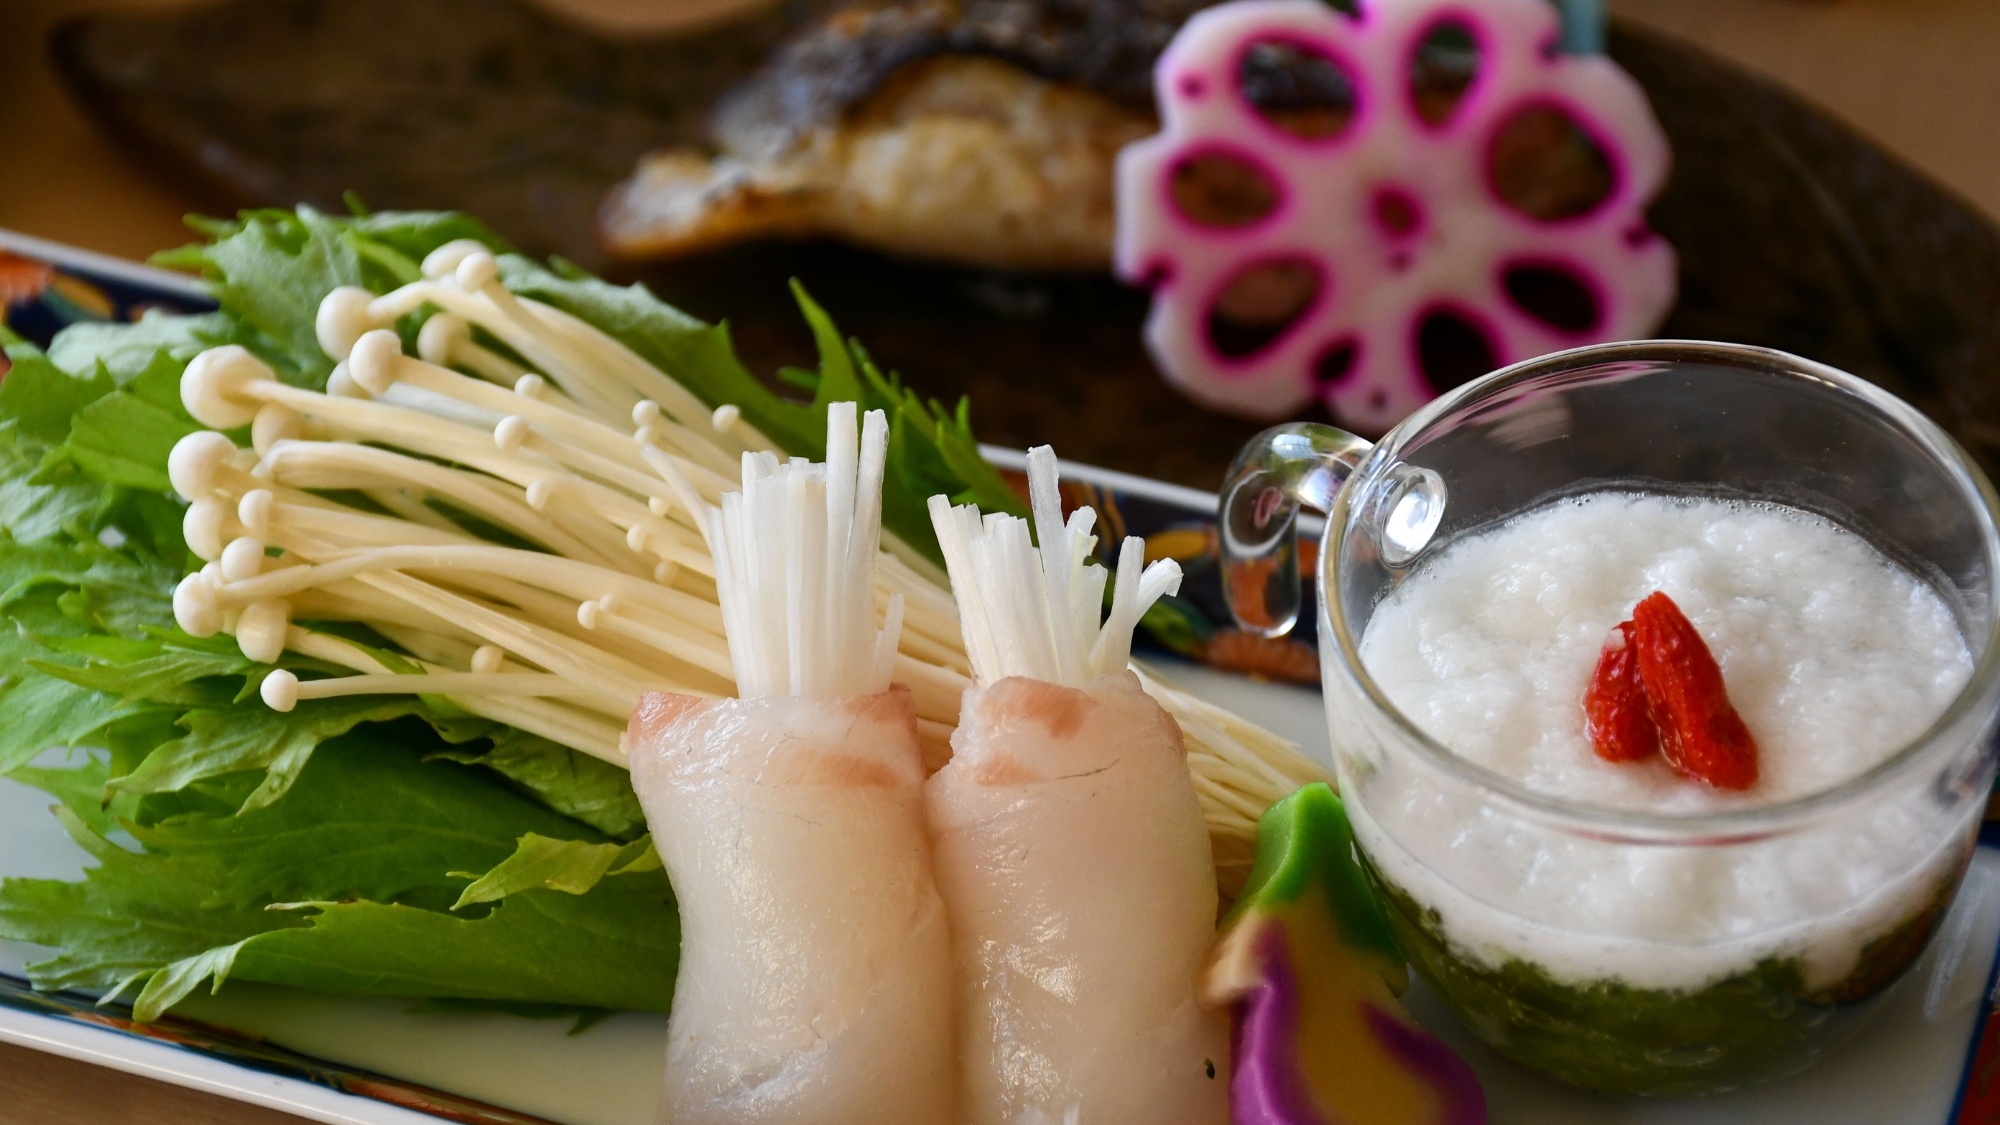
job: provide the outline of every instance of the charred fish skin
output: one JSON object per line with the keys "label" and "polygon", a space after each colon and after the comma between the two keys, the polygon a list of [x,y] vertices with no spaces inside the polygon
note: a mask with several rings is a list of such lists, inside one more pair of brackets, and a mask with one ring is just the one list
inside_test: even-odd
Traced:
{"label": "charred fish skin", "polygon": [[1012,65],[1034,76],[1097,93],[1132,110],[1152,113],[1152,67],[1181,22],[1213,0],[920,0],[916,3],[843,8],[779,47],[769,64],[723,97],[716,110],[714,137],[720,148],[747,159],[767,159],[817,126],[832,124],[876,92],[901,67],[939,56],[987,57]]}
{"label": "charred fish skin", "polygon": [[1151,66],[1177,27],[1204,3],[1192,0],[921,0],[915,3],[844,8],[780,46],[770,63],[719,100],[711,132],[719,157],[685,147],[655,152],[606,201],[599,224],[606,246],[620,257],[676,256],[751,238],[828,235],[893,253],[985,267],[1101,271],[1108,263],[1112,230],[1111,165],[1118,148],[1152,131]]}

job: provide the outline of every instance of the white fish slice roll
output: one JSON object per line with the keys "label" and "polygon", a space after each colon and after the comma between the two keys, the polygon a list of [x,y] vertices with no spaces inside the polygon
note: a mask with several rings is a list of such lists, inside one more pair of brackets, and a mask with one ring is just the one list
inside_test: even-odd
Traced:
{"label": "white fish slice roll", "polygon": [[1214,940],[1217,894],[1209,839],[1178,726],[1127,670],[1131,629],[1148,604],[1178,586],[1179,570],[1168,561],[1143,570],[1143,544],[1126,540],[1110,617],[1098,623],[1106,575],[1085,562],[1093,545],[1088,508],[1061,523],[1053,453],[1045,447],[1030,452],[1029,477],[1042,549],[1030,547],[1025,521],[931,501],[979,685],[967,692],[949,763],[930,779],[925,792],[938,878],[954,942],[964,1119],[970,1125],[1224,1125],[1228,1120],[1229,1017],[1196,1004],[1194,983]]}
{"label": "white fish slice roll", "polygon": [[683,946],[672,1016],[662,1121],[684,1125],[772,1123],[950,1123],[956,1077],[946,919],[933,879],[925,832],[915,716],[907,689],[898,687],[871,697],[704,700],[649,694],[632,720],[632,775],[681,906]]}
{"label": "white fish slice roll", "polygon": [[648,694],[632,718],[628,741],[633,781],[679,900],[683,934],[660,1120],[686,1125],[936,1125],[955,1121],[957,1074],[949,939],[943,905],[935,886],[922,799],[924,775],[910,690],[888,684],[901,626],[901,600],[891,598],[879,629],[870,591],[877,541],[887,422],[871,411],[857,452],[853,404],[831,409],[827,465],[746,454],[742,494],[726,494],[718,510],[683,492],[683,502],[704,516],[740,699],[702,700],[680,695]]}
{"label": "white fish slice roll", "polygon": [[1082,690],[1016,676],[969,692],[948,765],[930,780],[927,793],[938,873],[955,937],[964,1093],[972,1125],[1064,1122],[1073,1108],[1076,1122],[1221,1125],[1228,1120],[1228,1017],[1197,1007],[1192,986],[1212,944],[1217,898],[1209,843],[1177,726],[1128,671],[1098,678]]}

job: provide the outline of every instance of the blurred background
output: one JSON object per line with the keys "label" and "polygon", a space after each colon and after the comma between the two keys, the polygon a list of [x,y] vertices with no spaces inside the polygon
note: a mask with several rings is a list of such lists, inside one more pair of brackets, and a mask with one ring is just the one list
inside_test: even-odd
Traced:
{"label": "blurred background", "polygon": [[[1608,0],[1612,16],[1689,40],[1803,94],[1968,199],[1992,218],[2000,215],[2000,3],[1994,0]],[[0,165],[0,226],[135,259],[187,240],[179,217],[199,204],[102,138],[60,89],[44,48],[49,28],[64,18],[110,8],[186,7],[189,0],[5,0],[0,5],[0,127],[7,139]],[[709,21],[746,6],[743,0],[537,0],[539,6],[609,34],[634,34]]]}

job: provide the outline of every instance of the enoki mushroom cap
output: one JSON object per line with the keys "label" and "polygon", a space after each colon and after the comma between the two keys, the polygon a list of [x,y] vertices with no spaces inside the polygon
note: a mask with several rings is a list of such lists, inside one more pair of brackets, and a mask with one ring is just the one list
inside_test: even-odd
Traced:
{"label": "enoki mushroom cap", "polygon": [[426,320],[418,336],[418,355],[426,362],[445,367],[450,366],[455,352],[461,346],[471,341],[471,328],[469,322],[460,317],[439,312]]}
{"label": "enoki mushroom cap", "polygon": [[269,599],[252,603],[244,608],[235,628],[235,635],[240,651],[248,659],[262,663],[275,663],[284,652],[286,636],[290,623],[290,604],[282,599]]}
{"label": "enoki mushroom cap", "polygon": [[323,298],[317,311],[315,322],[316,339],[325,355],[336,360],[346,360],[359,337],[370,331],[385,326],[369,311],[376,294],[366,289],[354,286],[343,286],[334,289]]}
{"label": "enoki mushroom cap", "polygon": [[234,582],[254,578],[263,571],[265,545],[254,536],[239,536],[228,543],[224,548],[219,559],[220,569],[225,580]]}
{"label": "enoki mushroom cap", "polygon": [[183,536],[190,551],[206,560],[213,561],[219,559],[224,547],[223,535],[230,512],[226,502],[213,498],[203,498],[193,502],[183,516]]}
{"label": "enoki mushroom cap", "polygon": [[455,271],[455,279],[459,287],[468,292],[476,292],[497,280],[499,269],[497,260],[491,252],[482,247],[476,251],[467,254],[459,263]]}
{"label": "enoki mushroom cap", "polygon": [[222,619],[215,588],[207,574],[196,572],[185,577],[176,587],[173,598],[173,609],[177,625],[189,635],[199,638],[211,637],[222,629]]}
{"label": "enoki mushroom cap", "polygon": [[203,430],[187,435],[178,441],[170,453],[168,466],[169,480],[175,490],[183,499],[194,501],[210,498],[216,487],[215,480],[219,471],[237,453],[237,448],[228,437],[212,430]]}
{"label": "enoki mushroom cap", "polygon": [[495,426],[494,438],[497,448],[509,455],[517,454],[530,433],[527,421],[518,415],[508,415]]}
{"label": "enoki mushroom cap", "polygon": [[454,274],[466,257],[473,253],[487,251],[485,245],[474,239],[457,239],[438,247],[426,256],[421,265],[422,274],[430,280],[438,280]]}
{"label": "enoki mushroom cap", "polygon": [[371,395],[378,396],[386,393],[399,377],[399,366],[404,357],[401,348],[401,340],[393,330],[377,329],[363,334],[354,344],[346,360],[348,373],[355,383]]}
{"label": "enoki mushroom cap", "polygon": [[336,365],[329,377],[325,392],[329,397],[368,399],[372,397],[365,389],[358,384],[351,374],[347,362],[343,361]]}
{"label": "enoki mushroom cap", "polygon": [[295,709],[299,696],[299,682],[295,674],[287,670],[279,669],[268,674],[261,683],[259,693],[265,704],[275,711],[287,713]]}
{"label": "enoki mushroom cap", "polygon": [[242,396],[241,391],[245,384],[258,381],[275,381],[275,375],[270,367],[240,345],[227,345],[202,352],[190,362],[183,375],[180,386],[183,405],[195,420],[212,429],[225,430],[250,425],[262,403]]}
{"label": "enoki mushroom cap", "polygon": [[268,489],[254,489],[244,494],[237,503],[237,518],[251,534],[260,536],[268,533],[270,510],[275,495]]}

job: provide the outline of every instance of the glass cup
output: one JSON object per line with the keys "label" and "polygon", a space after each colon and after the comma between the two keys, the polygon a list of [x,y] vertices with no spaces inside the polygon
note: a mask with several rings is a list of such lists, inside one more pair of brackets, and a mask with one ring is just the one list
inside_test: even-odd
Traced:
{"label": "glass cup", "polygon": [[[1995,491],[1964,451],[1913,408],[1860,378],[1777,351],[1712,343],[1653,341],[1588,347],[1528,360],[1465,385],[1422,408],[1374,445],[1325,425],[1293,424],[1269,430],[1243,450],[1222,493],[1222,536],[1229,601],[1244,627],[1278,636],[1299,618],[1297,518],[1301,503],[1325,512],[1317,614],[1324,692],[1338,777],[1368,868],[1415,970],[1477,1035],[1514,1060],[1578,1086],[1614,1093],[1679,1096],[1719,1091],[1797,1071],[1856,1031],[1929,942],[1968,863],[1993,780],[2000,651],[1994,644],[2000,580]],[[1699,816],[1589,807],[1538,791],[1457,756],[1396,710],[1358,655],[1374,608],[1444,544],[1556,499],[1605,489],[1763,501],[1811,511],[1853,531],[1936,590],[1952,610],[1976,665],[1968,683],[1928,731],[1864,774],[1805,797]],[[1689,885],[1786,896],[1782,923],[1679,904]],[[1590,889],[1603,879],[1638,880],[1642,909],[1597,910]]]}

